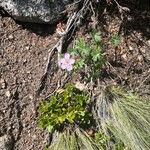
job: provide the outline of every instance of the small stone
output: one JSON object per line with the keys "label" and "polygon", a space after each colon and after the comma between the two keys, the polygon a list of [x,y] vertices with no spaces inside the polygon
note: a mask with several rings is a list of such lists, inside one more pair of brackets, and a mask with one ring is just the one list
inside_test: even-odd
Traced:
{"label": "small stone", "polygon": [[128,21],[132,21],[133,19],[133,17],[132,16],[128,16],[127,19]]}
{"label": "small stone", "polygon": [[29,95],[29,99],[33,100],[33,95]]}
{"label": "small stone", "polygon": [[11,95],[10,91],[6,91],[5,95],[6,95],[9,99]]}
{"label": "small stone", "polygon": [[8,38],[10,40],[14,39],[13,35],[9,35]]}
{"label": "small stone", "polygon": [[6,83],[4,79],[0,79],[0,89],[5,89],[6,87]]}
{"label": "small stone", "polygon": [[132,51],[134,50],[132,46],[129,46],[129,50]]}
{"label": "small stone", "polygon": [[127,60],[127,54],[123,54],[122,57],[126,62]]}
{"label": "small stone", "polygon": [[42,58],[44,59],[45,62],[47,59],[47,57]]}
{"label": "small stone", "polygon": [[26,50],[30,50],[30,46],[26,46],[25,48]]}
{"label": "small stone", "polygon": [[87,88],[86,85],[83,84],[79,82],[76,82],[75,85],[76,88],[82,91],[86,89]]}
{"label": "small stone", "polygon": [[24,65],[27,61],[27,59],[24,59],[23,62]]}
{"label": "small stone", "polygon": [[25,73],[30,74],[32,72],[29,70]]}
{"label": "small stone", "polygon": [[140,62],[143,61],[143,57],[144,56],[140,55],[139,54],[138,59]]}
{"label": "small stone", "polygon": [[150,40],[147,41],[150,46]]}
{"label": "small stone", "polygon": [[145,48],[141,48],[140,50],[142,53],[146,53],[146,49]]}

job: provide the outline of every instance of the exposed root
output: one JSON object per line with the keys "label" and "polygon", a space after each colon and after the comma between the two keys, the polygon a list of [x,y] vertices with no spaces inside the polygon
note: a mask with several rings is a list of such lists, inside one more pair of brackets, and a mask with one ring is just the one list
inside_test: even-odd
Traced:
{"label": "exposed root", "polygon": [[[59,40],[54,47],[50,50],[49,49],[49,53],[46,65],[45,70],[39,82],[39,85],[36,92],[36,95],[37,97],[44,88],[45,83],[47,78],[48,72],[51,65],[51,60],[57,50],[58,57],[58,61],[60,59],[60,55],[62,52],[63,45],[66,41],[68,37],[71,38],[67,35],[69,35],[71,30],[73,31],[71,32],[74,32],[76,28],[80,25],[80,21],[86,13],[87,11],[87,7],[88,9],[91,0],[84,0],[82,8],[79,11],[77,10],[70,15],[70,17],[69,17],[67,22],[65,31],[63,33],[62,32]],[[72,35],[74,33],[71,33],[71,37]]]}

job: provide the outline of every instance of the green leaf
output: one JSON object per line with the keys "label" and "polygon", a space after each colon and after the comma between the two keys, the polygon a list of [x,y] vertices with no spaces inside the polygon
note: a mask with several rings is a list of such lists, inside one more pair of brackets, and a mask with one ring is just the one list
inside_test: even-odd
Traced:
{"label": "green leaf", "polygon": [[[71,84],[67,84],[64,88],[64,89],[63,93],[59,93],[56,95],[51,97],[49,101],[44,101],[39,107],[39,112],[40,114],[38,122],[40,126],[41,127],[45,129],[45,128],[50,132],[54,131],[55,130],[59,130],[59,128],[69,122],[70,123],[72,124],[80,121],[80,118],[89,118],[87,117],[85,112],[85,116],[82,116],[81,111],[86,111],[86,108],[89,102],[88,103],[88,98],[86,94],[78,89],[77,89]],[[82,122],[81,123],[82,125]]]}
{"label": "green leaf", "polygon": [[120,44],[121,40],[120,36],[119,35],[116,35],[112,36],[110,40],[111,42],[114,46],[118,46]]}
{"label": "green leaf", "polygon": [[94,39],[96,43],[97,41],[97,43],[101,41],[101,34],[102,33],[98,32],[94,34]]}
{"label": "green leaf", "polygon": [[74,66],[74,69],[77,70],[79,70],[83,68],[85,64],[84,60],[82,59],[81,59],[77,61],[76,62]]}
{"label": "green leaf", "polygon": [[47,128],[48,132],[50,132],[51,133],[53,129],[53,126],[52,125],[48,125]]}

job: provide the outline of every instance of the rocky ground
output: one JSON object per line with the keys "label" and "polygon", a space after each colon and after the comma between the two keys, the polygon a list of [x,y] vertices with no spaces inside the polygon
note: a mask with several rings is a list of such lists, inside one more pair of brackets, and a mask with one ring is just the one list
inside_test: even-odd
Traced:
{"label": "rocky ground", "polygon": [[45,65],[47,59],[48,49],[54,45],[57,39],[55,33],[51,34],[50,33],[54,32],[53,28],[49,26],[40,26],[33,24],[29,25],[29,27],[26,27],[15,22],[12,18],[8,17],[0,17],[0,107],[0,136],[7,134],[11,135],[14,145],[14,149],[19,150],[23,149],[26,150],[33,149],[43,149],[43,143],[45,142],[43,133],[37,128],[35,120],[36,120],[34,106],[37,100],[34,99],[34,95],[40,79],[42,75]]}
{"label": "rocky ground", "polygon": [[[16,22],[8,16],[1,15],[0,18],[0,146],[5,144],[10,146],[10,149],[21,150],[43,150],[48,136],[46,132],[38,128],[36,119],[37,120],[36,106],[38,106],[39,101],[43,98],[55,88],[55,84],[59,76],[53,69],[49,74],[47,83],[42,94],[35,98],[35,94],[39,84],[39,81],[44,71],[47,60],[49,50],[58,41],[58,36],[55,31],[56,25],[51,26],[49,25],[41,25]],[[121,21],[120,15],[109,15],[112,13],[106,13],[98,20],[100,25],[99,29],[103,34],[103,39],[107,47],[105,48],[110,68],[111,79],[105,79],[118,83],[131,89],[136,89],[143,95],[147,95],[149,98],[150,90],[150,24],[150,9],[143,11],[140,9],[134,9],[125,22]],[[120,32],[122,36],[120,45],[118,47],[114,48],[109,41],[110,36],[119,32]],[[85,31],[78,32],[76,36],[85,36],[90,24],[87,25],[81,28]],[[49,79],[53,76],[52,80]],[[1,146],[0,149],[4,150]]]}

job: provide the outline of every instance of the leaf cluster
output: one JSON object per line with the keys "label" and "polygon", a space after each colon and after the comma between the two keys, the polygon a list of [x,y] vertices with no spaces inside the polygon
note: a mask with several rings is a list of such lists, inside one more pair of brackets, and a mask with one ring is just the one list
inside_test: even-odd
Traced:
{"label": "leaf cluster", "polygon": [[74,48],[70,50],[71,55],[72,55],[76,58],[77,58],[76,62],[75,67],[76,70],[80,70],[86,67],[87,67],[89,72],[90,72],[91,76],[95,75],[96,71],[100,70],[104,64],[105,62],[104,56],[102,51],[103,47],[102,41],[101,34],[100,32],[92,32],[91,35],[91,39],[88,43],[82,38],[77,39],[75,42]]}
{"label": "leaf cluster", "polygon": [[113,35],[110,40],[111,44],[116,47],[120,44],[121,40],[121,39],[120,35],[119,35],[115,34],[117,35]]}
{"label": "leaf cluster", "polygon": [[73,85],[69,84],[65,87],[65,88],[63,92],[58,94],[55,96],[53,96],[47,101],[42,102],[40,106],[39,107],[40,116],[39,119],[39,123],[40,127],[48,129],[49,132],[52,132],[54,130],[58,130],[62,127],[66,126],[69,124],[74,125],[76,124],[80,126],[88,126],[90,123],[91,115],[87,110],[87,106],[89,103],[89,99],[87,95],[74,87]]}

